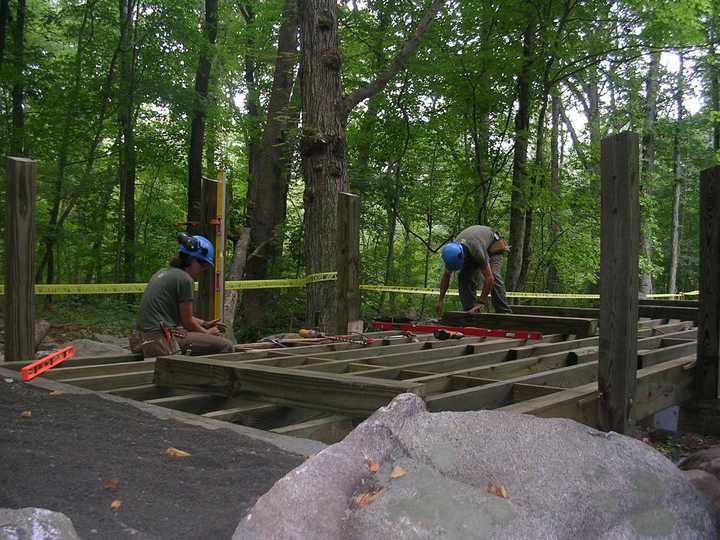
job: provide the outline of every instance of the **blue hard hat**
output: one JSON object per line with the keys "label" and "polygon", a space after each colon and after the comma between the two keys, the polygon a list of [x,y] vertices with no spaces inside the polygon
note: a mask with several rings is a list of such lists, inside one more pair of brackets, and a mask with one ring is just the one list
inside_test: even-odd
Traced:
{"label": "blue hard hat", "polygon": [[203,236],[199,235],[195,235],[191,237],[183,234],[183,238],[180,242],[179,253],[184,253],[208,264],[212,266],[214,263],[214,248],[211,242]]}
{"label": "blue hard hat", "polygon": [[464,264],[464,249],[461,243],[455,242],[451,242],[442,247],[442,258],[447,269],[452,272],[462,269]]}

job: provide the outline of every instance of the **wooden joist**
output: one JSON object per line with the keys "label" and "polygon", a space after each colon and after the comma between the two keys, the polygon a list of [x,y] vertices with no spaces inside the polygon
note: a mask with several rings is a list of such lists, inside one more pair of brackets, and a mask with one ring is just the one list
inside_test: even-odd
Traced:
{"label": "wooden joist", "polygon": [[367,416],[399,394],[405,392],[412,392],[423,396],[422,385],[410,382],[381,380],[355,376],[307,371],[269,366],[257,366],[199,357],[170,356],[158,358],[156,365],[156,383],[161,386],[177,387],[205,391],[230,397],[240,392],[247,392],[263,396],[263,401],[269,401],[284,405],[297,406],[339,412],[353,416]]}
{"label": "wooden joist", "polygon": [[[551,306],[530,306],[518,305],[512,307],[514,314],[560,317],[583,318],[587,318],[598,319],[600,310],[596,308],[563,307]],[[653,319],[673,319],[693,321],[697,321],[697,306],[693,307],[684,305],[679,306],[660,304],[651,304],[645,303],[640,305],[638,309],[639,317],[649,317]]]}
{"label": "wooden joist", "polygon": [[[695,356],[691,355],[638,370],[634,403],[634,416],[640,420],[673,405],[680,404],[692,398],[693,373]],[[546,418],[559,417],[572,419],[593,427],[598,427],[598,399],[597,382],[587,384],[548,395],[508,405],[499,410],[522,414],[530,414]]]}
{"label": "wooden joist", "polygon": [[574,335],[580,338],[596,335],[598,330],[598,320],[591,318],[579,318],[497,313],[477,314],[462,312],[446,312],[442,319],[444,324],[456,326],[468,326],[493,329],[540,331],[543,335],[549,333],[553,334]]}
{"label": "wooden joist", "polygon": [[341,440],[355,427],[355,423],[352,418],[340,415],[333,415],[273,429],[271,431],[275,433],[313,439],[329,444],[333,444]]}

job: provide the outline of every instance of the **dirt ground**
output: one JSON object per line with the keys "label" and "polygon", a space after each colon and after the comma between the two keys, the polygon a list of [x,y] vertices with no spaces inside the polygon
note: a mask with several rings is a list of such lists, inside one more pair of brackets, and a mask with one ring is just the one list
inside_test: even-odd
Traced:
{"label": "dirt ground", "polygon": [[[306,457],[289,453],[268,444],[225,429],[210,430],[173,420],[161,420],[130,405],[108,401],[93,395],[49,394],[10,379],[0,379],[0,508],[40,507],[64,513],[71,519],[80,537],[104,539],[229,539],[244,514],[277,480],[302,462]],[[187,457],[174,457],[167,452],[170,447],[189,453]]]}
{"label": "dirt ground", "polygon": [[675,434],[662,430],[656,430],[649,428],[640,428],[634,436],[656,449],[675,463],[677,463],[684,458],[700,450],[720,445],[720,438],[691,432],[684,432],[680,431]]}

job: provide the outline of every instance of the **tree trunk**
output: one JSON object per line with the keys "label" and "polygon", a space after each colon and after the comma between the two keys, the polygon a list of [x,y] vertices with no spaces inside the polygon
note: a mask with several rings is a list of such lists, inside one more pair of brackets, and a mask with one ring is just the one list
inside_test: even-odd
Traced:
{"label": "tree trunk", "polygon": [[[227,281],[241,280],[245,272],[245,268],[248,252],[248,247],[250,239],[250,229],[244,228],[239,233],[235,243],[233,262],[226,277]],[[226,325],[226,337],[235,343],[236,340],[233,328],[238,302],[240,295],[240,290],[225,290],[223,305],[223,320]]]}
{"label": "tree trunk", "polygon": [[518,109],[515,118],[515,137],[513,163],[509,240],[512,247],[508,260],[506,281],[509,290],[516,290],[522,267],[526,221],[525,221],[527,202],[527,157],[529,133],[531,69],[533,62],[533,46],[535,27],[531,23],[526,29],[523,35],[523,60],[521,70],[517,78]]}
{"label": "tree trunk", "polygon": [[24,40],[26,9],[26,0],[17,0],[17,6],[14,30],[14,78],[12,86],[12,133],[10,150],[12,155],[17,156],[25,156],[27,149],[25,148],[24,127],[24,69],[25,65],[24,54]]}
{"label": "tree trunk", "polygon": [[120,40],[121,44],[119,57],[120,73],[118,120],[120,129],[121,144],[119,150],[119,177],[123,202],[123,226],[124,256],[123,264],[124,268],[123,277],[127,282],[133,282],[135,278],[135,196],[136,174],[136,153],[134,137],[134,124],[135,54],[135,0],[120,0],[119,6]]}
{"label": "tree trunk", "polygon": [[[646,197],[652,197],[652,183],[655,161],[656,121],[657,117],[657,102],[660,56],[660,52],[652,52],[646,82],[646,94],[644,132],[642,139],[642,173],[641,177],[643,190]],[[641,238],[642,254],[645,260],[645,265],[652,267],[653,257],[653,249],[651,240],[652,232],[649,226],[649,219],[645,215],[641,232]],[[640,295],[653,294],[653,280],[651,271],[641,271],[640,280]]]}
{"label": "tree trunk", "polygon": [[[260,143],[251,147],[251,178],[247,201],[246,211],[250,235],[249,251],[253,254],[246,261],[245,274],[246,279],[266,279],[270,266],[281,249],[283,235],[281,229],[286,217],[286,198],[288,187],[288,162],[292,153],[289,149],[289,131],[297,126],[297,115],[291,114],[290,107],[295,79],[298,25],[296,0],[286,0],[278,40],[278,45],[273,82],[267,113],[267,120]],[[242,299],[243,326],[252,330],[264,328],[271,293],[261,290],[249,290],[244,293]]]}
{"label": "tree trunk", "polygon": [[680,53],[680,63],[677,78],[676,99],[677,119],[673,136],[673,195],[671,237],[671,257],[669,277],[669,293],[673,294],[677,293],[677,278],[679,258],[680,234],[680,220],[682,201],[682,195],[684,183],[681,162],[681,140],[683,117],[684,71],[684,55]]}
{"label": "tree trunk", "polygon": [[[397,72],[403,69],[408,57],[413,54],[444,0],[435,0],[419,24],[412,38],[408,41],[389,67],[372,82],[343,97],[341,84],[337,8],[336,0],[301,0],[300,7],[301,78],[303,121],[301,151],[303,175],[305,182],[304,203],[305,257],[307,274],[334,271],[335,249],[337,194],[348,189],[346,125],[349,114],[357,104],[382,90]],[[324,329],[333,328],[336,308],[333,282],[310,283],[307,288],[306,324]]]}
{"label": "tree trunk", "polygon": [[547,268],[547,290],[550,292],[558,292],[560,289],[560,283],[558,271],[553,253],[556,249],[560,234],[560,228],[559,223],[555,216],[557,211],[554,204],[559,201],[560,193],[559,175],[560,167],[559,139],[560,135],[559,127],[560,115],[560,109],[559,96],[555,93],[552,94],[552,116],[551,139],[550,188],[553,199],[553,203],[550,214],[550,261]]}
{"label": "tree trunk", "polygon": [[[710,49],[708,57],[707,68],[709,70],[710,82],[710,92],[711,108],[716,114],[720,113],[720,53],[717,48],[720,47],[720,30],[717,25],[720,24],[720,9],[717,2],[713,2],[711,25],[710,26]],[[716,116],[713,125],[713,148],[716,153],[720,150],[720,118]]]}
{"label": "tree trunk", "polygon": [[3,66],[5,47],[7,30],[10,10],[9,4],[9,0],[0,0],[0,68]]}
{"label": "tree trunk", "polygon": [[188,208],[187,213],[188,231],[193,234],[202,234],[201,220],[202,206],[202,179],[205,126],[208,104],[208,93],[212,64],[213,48],[217,40],[218,14],[218,0],[205,0],[205,20],[204,29],[205,39],[200,54],[196,71],[194,105],[192,116],[188,163]]}

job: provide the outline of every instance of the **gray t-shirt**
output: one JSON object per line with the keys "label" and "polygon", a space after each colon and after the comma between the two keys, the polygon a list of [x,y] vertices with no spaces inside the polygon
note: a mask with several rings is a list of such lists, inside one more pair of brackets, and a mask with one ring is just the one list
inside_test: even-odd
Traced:
{"label": "gray t-shirt", "polygon": [[150,280],[143,294],[139,310],[137,328],[144,332],[159,332],[163,322],[169,327],[182,326],[179,309],[180,304],[193,301],[193,279],[187,272],[178,268],[171,267],[162,269],[155,273]]}
{"label": "gray t-shirt", "polygon": [[482,225],[474,225],[465,229],[458,234],[455,240],[466,248],[466,252],[464,270],[483,269],[489,261],[488,249],[497,238],[495,230],[489,227]]}

